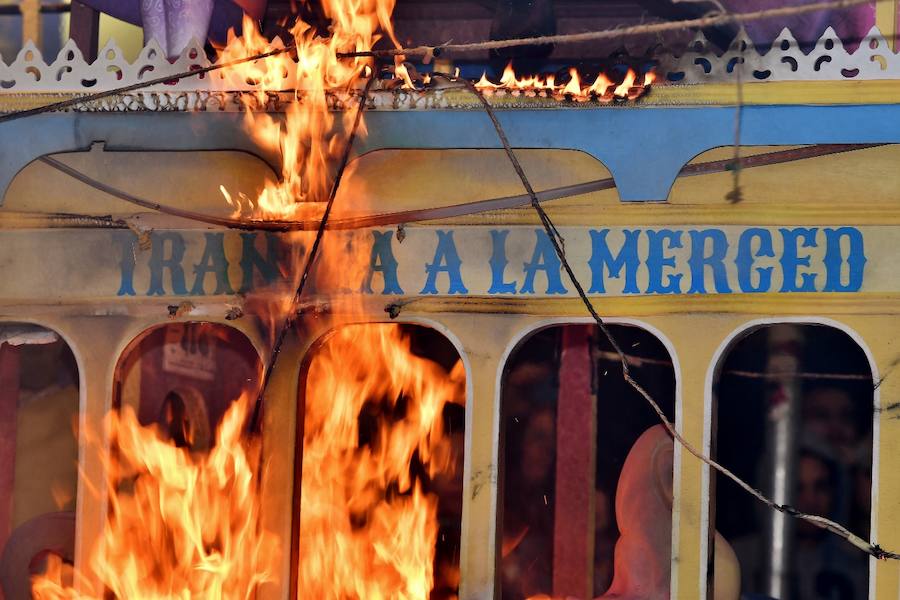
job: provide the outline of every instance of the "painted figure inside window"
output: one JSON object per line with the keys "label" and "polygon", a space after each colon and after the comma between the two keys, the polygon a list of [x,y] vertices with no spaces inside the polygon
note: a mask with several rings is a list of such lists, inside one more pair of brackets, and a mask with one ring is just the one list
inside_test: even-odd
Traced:
{"label": "painted figure inside window", "polygon": [[[798,372],[815,374],[792,380],[796,420],[783,464],[787,465],[787,501],[801,512],[824,516],[868,538],[872,504],[873,381],[868,359],[862,350],[845,332],[819,325],[790,326],[799,328],[792,339]],[[771,512],[723,477],[718,475],[714,490],[716,527],[730,540],[741,564],[742,591],[748,600],[780,598],[794,600],[862,600],[869,596],[869,557],[838,537],[805,521],[791,519],[783,529],[772,526]],[[717,398],[716,459],[753,486],[770,494],[775,434],[770,426],[773,402],[782,388],[763,379],[746,377],[746,373],[763,372],[769,362],[773,328],[757,329],[738,342],[724,359],[715,391]],[[777,535],[789,549],[784,558],[775,557],[772,538]]]}
{"label": "painted figure inside window", "polygon": [[[590,368],[595,371],[591,380],[596,387],[596,444],[586,443],[557,423],[561,403],[572,388],[562,368],[561,340],[566,327],[583,327],[568,325],[544,329],[530,336],[510,357],[503,379],[502,395],[503,435],[501,554],[501,597],[507,600],[550,598],[555,586],[554,549],[570,537],[564,521],[572,515],[558,511],[559,447],[579,444],[579,452],[595,452],[594,498],[593,571],[582,575],[593,579],[593,597],[612,600],[669,598],[671,577],[674,443],[644,400],[622,379],[620,362],[605,359],[613,351],[607,340],[594,330]],[[675,374],[665,346],[651,334],[634,326],[612,325],[615,338],[649,362],[636,367],[669,418],[675,420]],[[741,569],[728,543],[717,533],[714,548],[714,590],[710,600],[738,600]]]}

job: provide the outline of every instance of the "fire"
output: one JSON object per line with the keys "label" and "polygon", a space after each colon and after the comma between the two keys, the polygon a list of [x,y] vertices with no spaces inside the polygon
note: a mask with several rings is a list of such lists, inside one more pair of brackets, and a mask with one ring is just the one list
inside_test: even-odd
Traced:
{"label": "fire", "polygon": [[634,84],[636,78],[635,74],[633,70],[629,69],[624,80],[620,85],[616,87],[613,93],[617,96],[621,97],[627,95],[628,91]]}
{"label": "fire", "polygon": [[407,89],[415,89],[415,86],[410,75],[408,68],[402,63],[401,57],[397,57],[395,64],[395,77],[403,82],[402,88]]}
{"label": "fire", "polygon": [[[279,152],[282,157],[281,181],[266,186],[253,206],[237,202],[236,214],[264,219],[292,219],[317,215],[321,208],[312,203],[325,200],[335,158],[340,153],[354,119],[353,111],[330,112],[328,92],[340,92],[350,99],[366,71],[371,69],[371,60],[338,58],[339,53],[370,49],[379,38],[379,27],[395,41],[390,21],[395,0],[329,0],[322,3],[325,16],[331,20],[329,36],[323,37],[301,19],[291,28],[296,58],[287,53],[236,66],[229,75],[258,83],[259,92],[247,98],[245,110],[246,127],[261,145]],[[270,42],[256,31],[256,25],[246,16],[241,38],[231,36],[219,59],[228,61],[284,47],[280,40]],[[256,111],[274,97],[281,99],[280,92],[291,96],[282,120]],[[336,120],[340,120],[342,127],[336,128]]]}
{"label": "fire", "polygon": [[234,403],[217,429],[216,444],[208,454],[195,455],[163,438],[156,428],[141,426],[131,408],[109,414],[105,429],[117,452],[104,455],[108,478],[109,517],[100,542],[94,547],[88,569],[72,575],[80,584],[78,590],[65,583],[64,570],[58,559],[49,560],[47,572],[33,581],[33,594],[36,599],[105,599],[107,590],[118,598],[247,598],[265,584],[275,582],[280,550],[276,537],[261,528],[256,468],[260,447],[245,435],[245,423],[250,403],[246,395]]}
{"label": "fire", "polygon": [[462,364],[449,376],[435,363],[412,354],[408,341],[395,324],[373,325],[348,325],[334,332],[310,364],[306,389],[299,547],[299,595],[304,598],[427,598],[434,582],[432,573],[437,532],[437,497],[424,492],[421,471],[427,479],[451,467],[450,447],[443,433],[442,409],[447,401],[461,402]]}
{"label": "fire", "polygon": [[[399,325],[392,324],[345,325],[365,317],[350,295],[331,322],[336,328],[309,365],[303,411],[302,466],[297,466],[301,492],[294,527],[299,527],[296,564],[299,598],[427,598],[434,585],[438,498],[429,488],[434,477],[451,469],[453,454],[443,430],[443,408],[448,401],[462,403],[464,377],[461,363],[449,374],[433,362],[415,355]],[[84,598],[249,598],[266,585],[278,583],[280,557],[290,550],[290,540],[283,540],[261,527],[260,440],[247,433],[246,420],[254,389],[233,404],[219,427],[215,445],[207,454],[194,454],[163,439],[155,427],[141,427],[130,409],[108,415],[105,436],[114,452],[105,454],[109,514],[104,530],[93,547],[89,564],[74,572],[52,557],[44,575],[34,578],[32,591],[37,599]],[[340,52],[369,49],[378,38],[379,28],[393,39],[390,21],[394,0],[326,0],[322,6],[332,25],[326,37],[300,21],[291,29],[295,51],[240,65],[226,75],[256,82],[260,91],[245,98],[245,125],[250,135],[282,156],[281,180],[268,186],[256,197],[221,188],[224,198],[240,215],[264,219],[297,219],[319,214],[330,184],[335,161],[346,142],[354,116],[348,105],[372,65],[361,59],[337,59]],[[354,285],[369,269],[368,235],[351,236],[351,241],[326,235],[315,280],[318,293]],[[265,40],[248,19],[242,38],[231,37],[220,59],[230,60],[282,47],[282,42]],[[290,297],[265,304],[271,330],[292,309]],[[275,118],[258,109],[287,97],[283,118]],[[398,60],[394,75],[412,86],[409,70]],[[345,106],[332,106],[335,92],[344,94]],[[296,284],[302,264],[291,265]]]}
{"label": "fire", "polygon": [[[435,363],[415,355],[398,324],[349,324],[365,318],[366,312],[349,301],[333,319],[334,330],[309,365],[304,400],[299,514],[293,516],[297,534],[297,595],[301,598],[427,598],[433,588],[438,498],[428,487],[432,478],[452,468],[453,454],[443,430],[443,410],[447,402],[463,403],[464,374],[460,362],[449,375]],[[107,453],[99,439],[90,440],[105,458],[108,518],[86,564],[74,571],[51,557],[44,575],[34,578],[33,593],[36,599],[165,598],[245,599],[278,582],[281,560],[290,544],[264,529],[260,513],[260,441],[247,432],[247,414],[255,389],[236,400],[218,427],[215,446],[207,453],[195,454],[162,438],[157,428],[141,426],[129,408],[108,415],[104,437],[115,451]],[[335,162],[345,146],[355,116],[352,107],[363,80],[374,69],[371,60],[338,58],[339,53],[371,49],[383,31],[398,46],[389,21],[395,0],[323,0],[322,7],[331,24],[326,36],[299,20],[291,29],[293,51],[237,66],[224,76],[256,82],[259,91],[245,98],[245,128],[258,142],[282,156],[280,178],[254,198],[222,188],[223,197],[239,216],[289,220],[319,215],[331,183]],[[653,82],[653,73],[644,74],[640,86],[633,70],[619,83],[601,73],[589,86],[573,68],[565,85],[556,83],[554,75],[517,77],[510,63],[496,85],[483,76],[476,86],[488,93],[510,92],[576,99],[635,98]],[[315,281],[319,291],[357,285],[370,264],[364,235],[351,242],[326,238]],[[266,40],[247,18],[242,37],[231,37],[220,55],[226,62],[284,47],[282,40]],[[292,307],[289,299],[271,304],[270,322],[280,322]],[[410,72],[400,58],[394,72],[407,88],[414,86]],[[281,118],[258,110],[274,103],[285,110]]]}
{"label": "fire", "polygon": [[563,88],[563,93],[578,96],[582,95],[582,89],[579,76],[577,70],[571,67],[569,72],[570,76],[570,82]]}
{"label": "fire", "polygon": [[[309,365],[304,403],[304,427],[298,523],[297,592],[299,598],[427,598],[434,584],[435,545],[438,532],[436,495],[427,491],[424,481],[450,468],[451,453],[443,432],[442,408],[447,401],[461,402],[461,366],[449,376],[435,364],[413,354],[398,325],[341,325],[365,315],[352,297],[341,304],[341,314],[332,318],[336,329]],[[379,26],[398,46],[389,22],[395,0],[328,0],[322,5],[332,24],[327,38],[320,37],[302,22],[292,29],[296,51],[296,64],[246,64],[240,75],[259,82],[263,90],[245,110],[246,127],[258,141],[282,153],[281,183],[269,185],[255,201],[236,199],[224,189],[226,201],[257,218],[294,219],[317,214],[329,188],[336,157],[343,151],[354,117],[354,94],[373,65],[364,59],[338,59],[337,53],[370,49],[378,38]],[[342,289],[362,279],[369,267],[368,234],[341,240],[325,235],[316,282],[317,290]],[[285,75],[293,73],[296,85],[282,121],[253,110],[284,87]],[[227,60],[272,49],[272,45],[254,34],[230,41],[221,58]],[[406,88],[414,87],[409,71],[399,56],[393,72]],[[332,112],[330,102],[341,93],[346,100],[342,112]]]}
{"label": "fire", "polygon": [[[605,96],[608,89],[614,85],[613,82],[608,79],[604,73],[600,73],[593,84],[588,88],[588,92],[600,96]],[[649,82],[645,82],[645,85],[649,85]],[[648,78],[650,75],[648,72]]]}
{"label": "fire", "polygon": [[633,100],[644,94],[655,80],[655,74],[650,70],[642,76],[641,83],[637,85],[638,76],[632,68],[628,70],[623,80],[618,84],[612,81],[606,74],[601,72],[590,86],[585,85],[579,72],[574,68],[569,68],[569,81],[565,85],[556,83],[554,74],[544,77],[540,75],[517,76],[510,61],[505,69],[498,84],[491,82],[485,72],[479,81],[475,83],[476,88],[489,95],[506,92],[516,95],[535,96],[544,96],[581,102],[592,100]]}

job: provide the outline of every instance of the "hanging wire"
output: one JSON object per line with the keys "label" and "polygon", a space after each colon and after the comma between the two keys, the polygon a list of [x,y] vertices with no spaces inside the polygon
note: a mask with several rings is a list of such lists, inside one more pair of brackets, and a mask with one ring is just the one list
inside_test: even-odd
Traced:
{"label": "hanging wire", "polygon": [[161,77],[68,99],[29,109],[4,114],[0,114],[0,123],[8,122],[53,111],[58,111],[113,96],[138,90],[156,85],[160,85],[198,76],[218,70],[231,68],[243,64],[290,52],[296,47],[293,43],[285,47],[238,59]]}
{"label": "hanging wire", "polygon": [[629,361],[605,322],[597,312],[569,264],[561,238],[549,216],[540,204],[526,175],[491,105],[478,88],[467,80],[462,80],[468,82],[470,91],[477,96],[493,125],[511,163],[532,201],[532,205],[539,217],[561,263],[587,310],[618,356],[624,379],[649,404],[671,436],[692,455],[731,480],[762,503],[777,511],[808,522],[843,538],[857,548],[878,559],[889,559],[900,560],[900,554],[889,551],[854,534],[841,524],[821,516],[804,513],[790,505],[777,503],[750,485],[726,467],[707,456],[684,438],[646,389],[636,381],[631,373]]}
{"label": "hanging wire", "polygon": [[[125,202],[166,215],[235,230],[282,232],[318,230],[322,219],[290,220],[266,220],[218,216],[189,210],[143,198],[96,179],[50,156],[43,156],[38,160],[90,187]],[[489,211],[515,208],[531,203],[528,193],[435,207],[336,219],[327,221],[327,229],[344,230],[401,224],[471,215]],[[741,170],[787,163],[878,147],[886,144],[820,144],[797,148],[767,152],[738,158],[737,165]],[[612,177],[543,190],[535,193],[540,202],[555,200],[617,188]],[[732,158],[685,165],[676,177],[691,177],[732,171],[735,164]],[[97,226],[128,226],[124,221],[97,221],[98,217],[81,214],[52,214],[47,216],[54,224],[84,227]],[[30,216],[43,216],[44,212],[26,212]]]}
{"label": "hanging wire", "polygon": [[[780,18],[828,10],[841,10],[864,4],[871,4],[873,0],[830,0],[801,6],[792,6],[742,13],[719,12],[715,14],[693,19],[639,25],[573,34],[566,34],[460,44],[445,44],[437,46],[420,46],[414,47],[341,53],[337,55],[342,58],[361,57],[381,57],[408,56],[432,57],[445,53],[503,49],[504,48],[552,44],[575,43],[640,35],[652,34],[685,29],[702,29],[728,24],[742,24],[768,18]],[[890,0],[874,0],[875,3]]]}
{"label": "hanging wire", "polygon": [[[793,372],[789,374],[733,369],[723,370],[721,374],[750,379],[777,380],[791,379],[810,380],[826,380],[872,382],[872,375],[853,373],[805,372]],[[675,367],[671,360],[639,356],[631,354],[625,354],[625,358],[632,367],[639,368],[650,365],[671,368]],[[591,354],[595,359],[618,363],[622,358],[614,352],[596,350]]]}
{"label": "hanging wire", "polygon": [[[513,167],[519,177],[564,269],[589,313],[620,359],[624,380],[647,401],[671,436],[694,456],[730,479],[747,492],[773,509],[806,521],[842,537],[856,547],[879,559],[900,559],[900,555],[888,551],[854,534],[843,526],[825,517],[803,513],[790,505],[776,503],[748,484],[728,469],[705,455],[686,440],[668,419],[657,402],[632,376],[627,358],[604,321],[597,312],[574,273],[566,257],[563,238],[542,206],[511,146],[489,102],[470,80],[462,79],[467,88],[477,97],[491,121]],[[721,14],[689,20],[574,34],[475,43],[344,53],[338,56],[342,58],[369,56],[436,56],[442,52],[484,50],[544,44],[570,43],[693,28],[705,28],[721,24],[734,23],[740,24],[763,18],[782,17],[825,10],[838,10],[867,3],[871,0],[835,0],[796,7],[786,7],[749,13]],[[251,421],[253,427],[258,429],[264,396],[287,332],[296,317],[296,309],[315,260],[350,153],[374,76],[368,80],[358,108],[353,128],[349,137],[312,247],[286,317],[276,336],[272,354],[266,366]],[[283,48],[191,71],[158,78],[26,110],[0,115],[0,123],[57,110],[158,84],[179,80],[288,52],[294,49],[293,44]]]}
{"label": "hanging wire", "polygon": [[357,107],[355,118],[341,157],[323,214],[301,276],[289,307],[277,332],[270,357],[264,369],[261,383],[250,421],[252,431],[257,431],[261,423],[264,398],[287,333],[291,328],[297,315],[297,309],[318,254],[336,196],[351,155],[353,146],[367,102],[368,94],[375,77],[369,76]]}

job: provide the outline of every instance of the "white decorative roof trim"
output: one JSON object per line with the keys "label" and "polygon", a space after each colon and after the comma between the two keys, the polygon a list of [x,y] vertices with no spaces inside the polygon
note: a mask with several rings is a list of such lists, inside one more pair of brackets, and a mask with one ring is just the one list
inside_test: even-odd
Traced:
{"label": "white decorative roof trim", "polygon": [[804,54],[791,32],[786,27],[775,40],[767,53],[761,55],[743,29],[721,57],[715,53],[712,45],[701,32],[696,35],[688,50],[681,55],[665,54],[660,59],[659,73],[663,82],[682,84],[697,84],[736,81],[739,67],[743,82],[772,81],[820,81],[900,79],[900,57],[893,52],[877,27],[873,27],[853,53],[848,53],[833,28],[828,27],[809,54]]}
{"label": "white decorative roof trim", "polygon": [[[892,51],[878,29],[873,27],[855,52],[849,54],[832,28],[827,29],[812,52],[804,54],[789,30],[784,29],[766,54],[760,54],[743,30],[726,53],[718,55],[702,33],[698,33],[686,51],[680,55],[669,53],[661,55],[657,83],[694,84],[735,81],[739,69],[744,81],[865,80],[900,79],[900,57]],[[95,62],[88,64],[73,41],[68,40],[53,63],[48,65],[35,45],[28,41],[9,66],[0,58],[0,93],[67,93],[84,94],[111,89],[210,66],[202,45],[195,41],[188,45],[177,60],[171,63],[155,40],[144,47],[133,64],[128,62],[119,48],[111,41],[101,49]],[[183,98],[183,92],[215,94],[226,92],[261,92],[259,82],[248,81],[232,69],[222,69],[195,77],[141,88],[148,98],[170,95],[174,99]],[[279,61],[285,72],[267,74],[267,89],[289,90],[294,88],[296,69],[294,61]],[[175,101],[174,111],[190,100]],[[273,45],[283,47],[281,40],[276,39]]]}
{"label": "white decorative roof trim", "polygon": [[[107,90],[207,67],[211,65],[201,44],[194,40],[187,46],[177,60],[170,62],[155,39],[143,48],[134,62],[130,63],[125,59],[121,50],[112,40],[98,52],[98,58],[91,64],[87,63],[71,38],[61,49],[56,59],[48,65],[35,45],[30,41],[22,48],[12,63],[8,65],[0,58],[0,92],[29,93],[78,93],[83,94]],[[260,86],[239,76],[235,69],[222,69],[193,77],[141,88],[149,92],[224,91],[260,91]],[[286,72],[268,74],[267,86],[276,89],[292,89],[296,73],[294,61],[278,61],[286,67]],[[272,43],[276,48],[284,46],[279,38]]]}

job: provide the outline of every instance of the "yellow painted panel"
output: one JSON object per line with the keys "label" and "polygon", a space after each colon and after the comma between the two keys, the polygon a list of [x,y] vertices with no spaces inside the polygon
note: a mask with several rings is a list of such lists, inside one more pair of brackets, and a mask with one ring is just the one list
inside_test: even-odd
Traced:
{"label": "yellow painted panel", "polygon": [[[725,200],[733,185],[731,172],[678,178],[667,203],[620,203],[615,189],[547,201],[543,204],[559,225],[582,224],[586,221],[607,224],[631,222],[652,223],[798,223],[814,219],[829,223],[894,223],[900,216],[900,170],[894,168],[900,160],[900,146],[892,145],[743,170],[739,178],[744,200],[736,205]],[[372,213],[442,206],[523,194],[522,186],[501,150],[451,150],[417,151],[385,150],[361,157],[341,196],[364,198]],[[610,172],[592,157],[577,151],[545,150],[517,150],[535,189],[542,190],[608,178]],[[519,208],[493,211],[435,221],[431,224],[538,224],[533,209],[527,204]],[[730,146],[707,151],[691,160],[691,164],[731,159],[734,151]],[[741,147],[741,156],[794,149],[799,147],[774,146],[770,147]]]}
{"label": "yellow painted panel", "polygon": [[[874,517],[874,541],[886,549],[896,552],[900,550],[900,520],[896,519],[897,509],[900,504],[900,421],[897,417],[897,399],[900,394],[900,380],[894,377],[894,372],[900,360],[900,321],[894,317],[885,318],[854,316],[848,316],[841,320],[859,334],[874,360],[879,380],[877,410],[877,436],[876,440],[877,464],[873,466],[873,496],[872,509]],[[876,566],[876,598],[880,600],[896,599],[900,590],[900,561],[877,561]]]}
{"label": "yellow painted panel", "polygon": [[[743,169],[740,173],[740,183],[743,199],[738,209],[751,205],[766,204],[776,206],[784,204],[827,207],[836,205],[846,211],[851,211],[861,203],[900,206],[900,145],[888,145],[772,165]],[[728,204],[725,194],[732,189],[732,172],[723,172],[714,174],[678,178],[671,192],[669,202],[676,205],[701,204],[705,205]],[[692,164],[731,159],[734,153],[732,146],[708,151],[694,158]],[[794,149],[796,147],[743,147],[739,153],[743,156]]]}
{"label": "yellow painted panel", "polygon": [[[241,191],[254,199],[267,181],[275,181],[275,175],[268,165],[254,155],[233,151],[176,152],[109,152],[93,151],[56,154],[54,158],[98,181],[150,201],[220,216],[230,215],[233,210],[225,201],[218,186],[223,185],[234,197]],[[9,211],[98,215],[138,213],[146,210],[99,191],[40,161],[34,161],[19,172],[7,190],[1,213]]]}
{"label": "yellow painted panel", "polygon": [[[678,178],[666,203],[621,203],[614,189],[545,202],[545,206],[559,225],[638,222],[647,223],[801,223],[813,217],[821,223],[900,223],[900,145],[892,145],[743,170],[739,178],[744,200],[735,206],[724,199],[733,186],[730,172]],[[522,194],[523,188],[502,150],[382,150],[358,158],[340,191],[335,216],[348,215],[341,207],[367,205],[366,214],[445,206]],[[91,152],[55,154],[60,160],[98,180],[149,200],[219,215],[232,213],[218,188],[223,184],[234,196],[240,191],[254,198],[265,183],[276,176],[260,159],[240,152]],[[98,215],[142,212],[138,208],[97,191],[37,161],[21,171],[8,190],[2,212],[63,212]],[[537,191],[610,178],[609,170],[592,157],[579,151],[524,149],[517,152]],[[488,212],[435,221],[444,224],[530,224],[539,222],[528,204],[520,208]],[[734,155],[730,146],[708,151],[692,159],[691,164],[729,159]],[[795,147],[743,147],[741,156],[791,149]]]}
{"label": "yellow painted panel", "polygon": [[[799,295],[769,294],[704,296],[698,295],[675,297],[657,296],[593,298],[592,303],[601,315],[615,317],[657,315],[680,313],[704,314],[706,319],[713,314],[743,314],[817,315],[824,314],[839,315],[854,314],[881,315],[885,318],[893,318],[900,308],[900,294],[862,294],[846,295],[827,293],[810,293]],[[418,297],[399,301],[402,315],[407,310],[416,313],[464,312],[469,313],[518,314],[556,316],[584,316],[587,310],[581,300],[575,297],[562,299],[540,298],[518,300],[492,297],[460,298]]]}
{"label": "yellow painted panel", "polygon": [[[847,80],[831,81],[785,81],[744,83],[742,93],[743,104],[773,105],[778,104],[808,104],[823,105],[846,104],[895,104],[900,90],[900,81],[888,79],[864,81]],[[641,99],[640,103],[646,105],[733,105],[738,103],[737,85],[733,83],[711,83],[699,85],[665,85],[655,86],[649,95]]]}
{"label": "yellow painted panel", "polygon": [[[679,367],[681,411],[679,426],[682,434],[695,450],[704,452],[704,433],[710,426],[705,413],[706,375],[720,342],[742,323],[747,321],[746,317],[731,315],[693,315],[685,314],[660,317],[651,322],[673,343]],[[703,472],[707,467],[685,448],[681,448],[679,487],[677,495],[674,550],[676,554],[673,598],[692,600],[703,597],[707,586],[705,563],[707,558],[701,551],[708,534],[704,524],[709,496],[703,490]],[[703,336],[695,335],[698,330],[705,331]]]}
{"label": "yellow painted panel", "polygon": [[887,41],[890,48],[896,52],[897,46],[897,41],[896,36],[898,32],[898,9],[900,9],[900,4],[895,0],[882,0],[876,3],[876,25]]}
{"label": "yellow painted panel", "polygon": [[[134,62],[143,47],[143,31],[141,27],[114,18],[102,12],[100,18],[98,48],[104,48],[110,41],[121,49],[123,57],[129,62]],[[65,43],[69,37],[69,14],[64,14],[61,19],[60,30],[61,43]],[[54,57],[45,57],[49,60]]]}
{"label": "yellow painted panel", "polygon": [[[342,206],[366,206],[368,212],[379,212],[430,208],[523,194],[523,187],[503,149],[459,149],[417,150],[379,150],[364,155],[355,161],[353,171],[345,179],[335,204],[336,215]],[[586,153],[574,150],[518,149],[516,153],[534,188],[540,190],[609,178],[611,174],[604,165]],[[604,197],[608,202],[618,201],[614,191]]]}

